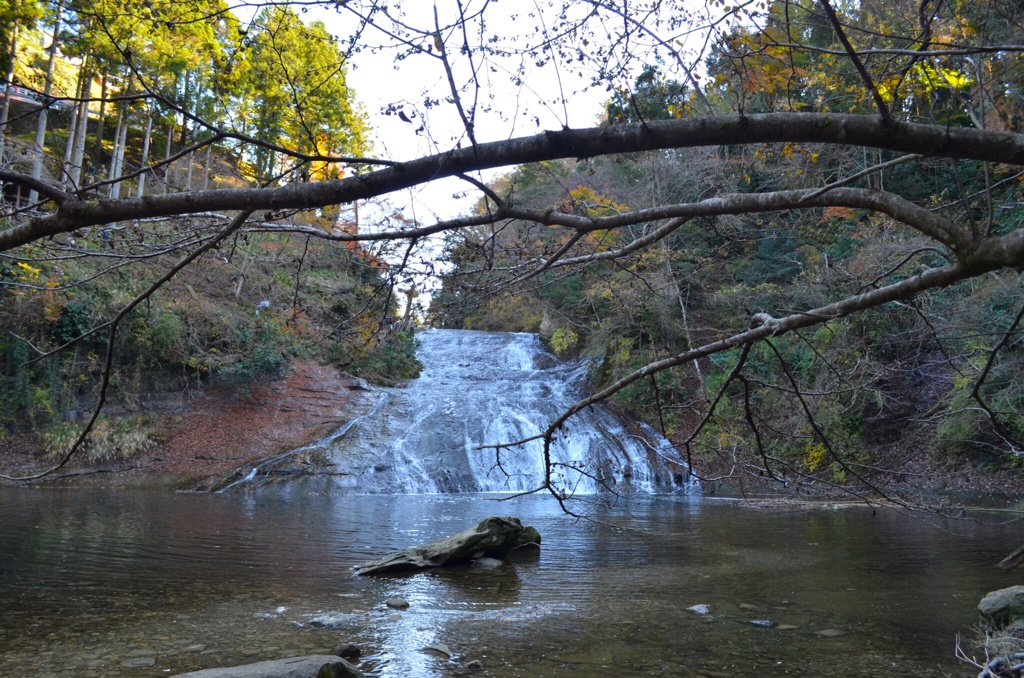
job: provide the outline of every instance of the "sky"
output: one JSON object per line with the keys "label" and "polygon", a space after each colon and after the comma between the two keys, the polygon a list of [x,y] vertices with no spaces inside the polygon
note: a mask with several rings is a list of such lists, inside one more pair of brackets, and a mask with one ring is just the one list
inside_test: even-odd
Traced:
{"label": "sky", "polygon": [[[431,54],[415,54],[396,62],[394,49],[364,50],[352,56],[348,80],[369,116],[374,132],[376,153],[388,159],[407,160],[469,143],[455,104],[443,103],[451,92],[444,69],[431,44]],[[600,89],[563,88],[568,95],[563,97],[553,63],[543,66],[529,65],[521,87],[515,86],[497,63],[488,64],[481,74],[488,97],[481,97],[475,110],[475,128],[477,141],[495,141],[564,127],[588,127],[596,124],[608,93]],[[475,189],[463,197],[469,187],[458,179],[447,179],[416,188],[405,196],[390,196],[396,204],[404,204],[407,215],[422,221],[451,218],[467,213],[480,195]],[[414,2],[404,10],[410,24],[428,29],[433,26],[434,3]],[[461,36],[448,34],[445,39],[448,53],[453,53],[454,71],[460,85],[470,80],[467,61],[457,53],[462,43]],[[516,22],[511,16],[515,2],[490,3],[487,10],[492,25],[514,26]],[[321,19],[339,35],[348,35],[356,23],[353,16],[325,11]],[[365,35],[364,44],[381,45],[394,42],[380,32],[370,28]],[[381,114],[390,106],[401,110],[412,122],[405,122],[396,114]],[[455,3],[443,3],[438,7],[440,22],[445,24],[444,8],[451,9]],[[487,181],[507,170],[495,170],[477,177]],[[443,102],[427,111],[422,103],[428,98]],[[471,108],[472,92],[465,92],[465,107]],[[507,40],[515,38],[515,30],[502,30]],[[469,2],[467,11],[483,3]]]}

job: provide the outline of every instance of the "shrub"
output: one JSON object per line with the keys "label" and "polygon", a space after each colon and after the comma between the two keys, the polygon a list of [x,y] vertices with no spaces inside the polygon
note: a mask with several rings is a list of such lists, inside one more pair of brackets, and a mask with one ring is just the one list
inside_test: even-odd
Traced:
{"label": "shrub", "polygon": [[[84,458],[91,462],[98,462],[129,459],[153,448],[157,443],[150,419],[144,415],[136,415],[114,421],[99,419],[84,442],[81,450],[84,454]],[[81,427],[67,423],[62,423],[48,429],[43,436],[48,455],[52,458],[61,458],[69,451],[80,433]]]}

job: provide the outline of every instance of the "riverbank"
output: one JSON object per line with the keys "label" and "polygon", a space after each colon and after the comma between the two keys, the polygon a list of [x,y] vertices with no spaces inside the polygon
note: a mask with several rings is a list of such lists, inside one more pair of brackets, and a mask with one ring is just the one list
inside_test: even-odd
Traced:
{"label": "riverbank", "polygon": [[[154,415],[161,429],[159,445],[131,459],[120,461],[95,463],[83,458],[75,458],[64,468],[40,483],[71,483],[88,487],[188,487],[206,478],[224,474],[249,462],[278,454],[315,441],[353,416],[352,411],[365,396],[365,382],[327,366],[297,360],[285,378],[258,385],[246,392],[227,387],[210,387],[184,401],[185,411]],[[32,475],[52,465],[36,435],[14,435],[0,446],[0,473],[17,476]]]}

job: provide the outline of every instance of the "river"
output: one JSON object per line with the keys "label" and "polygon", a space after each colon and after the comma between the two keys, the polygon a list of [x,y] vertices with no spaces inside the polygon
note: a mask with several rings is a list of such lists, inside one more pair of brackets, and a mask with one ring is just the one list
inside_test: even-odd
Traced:
{"label": "river", "polygon": [[[361,666],[370,676],[449,676],[468,660],[481,660],[484,676],[977,676],[953,657],[957,633],[973,654],[975,606],[985,592],[1018,582],[992,568],[996,561],[1019,544],[1019,530],[858,508],[781,512],[754,511],[725,500],[674,495],[622,499],[618,505],[595,509],[600,522],[576,522],[564,516],[550,497],[528,497],[500,504],[493,495],[393,495],[311,494],[280,488],[245,494],[178,494],[136,491],[78,491],[2,488],[0,503],[0,676],[152,676],[331,650],[344,640],[363,648]],[[351,566],[372,557],[458,531],[491,514],[514,514],[541,530],[545,542],[539,554],[521,554],[496,570],[463,568],[386,578],[354,578]],[[312,628],[310,621],[323,614],[342,614],[342,629]],[[455,654],[451,662],[420,651],[435,641],[447,644]],[[401,595],[412,605],[403,613],[387,609],[384,600]],[[707,604],[711,613],[701,617],[685,608]]]}

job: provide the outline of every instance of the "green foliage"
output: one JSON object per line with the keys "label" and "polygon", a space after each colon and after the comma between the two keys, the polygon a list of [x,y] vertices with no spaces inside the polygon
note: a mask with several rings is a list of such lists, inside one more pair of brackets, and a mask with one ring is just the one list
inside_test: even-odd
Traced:
{"label": "green foliage", "polygon": [[417,377],[422,369],[422,365],[416,357],[416,342],[411,332],[399,332],[389,336],[383,341],[371,347],[350,364],[350,368],[353,373],[380,384],[390,384],[396,379],[409,379]]}
{"label": "green foliage", "polygon": [[91,309],[87,300],[73,302],[64,306],[57,321],[54,325],[53,334],[55,341],[59,344],[65,344],[81,336],[92,327]]}
{"label": "green foliage", "polygon": [[606,115],[605,124],[618,124],[677,118],[684,116],[688,103],[687,87],[679,81],[665,77],[658,65],[647,65],[636,79],[633,89],[629,91],[621,90],[615,92],[606,106]]}

